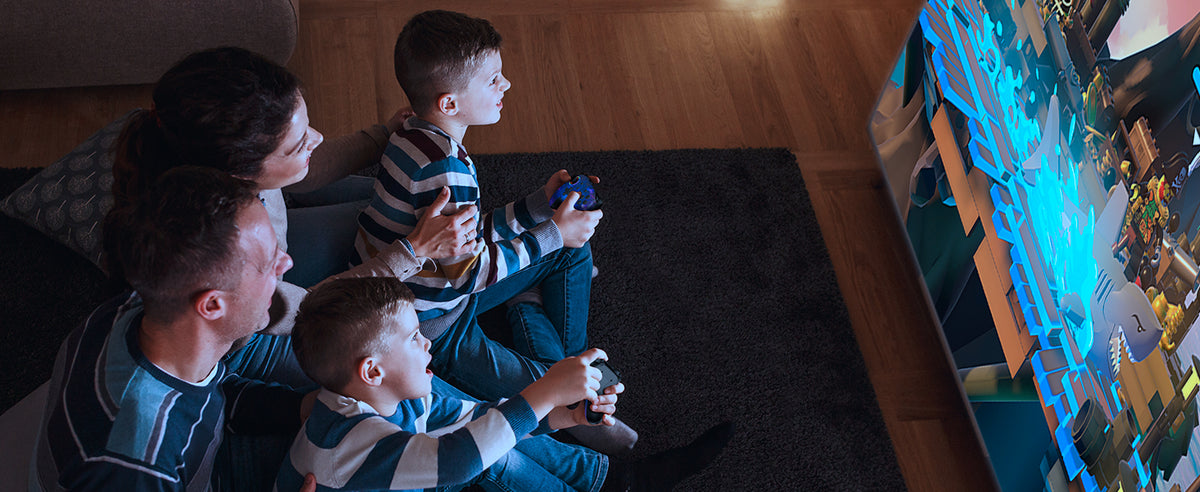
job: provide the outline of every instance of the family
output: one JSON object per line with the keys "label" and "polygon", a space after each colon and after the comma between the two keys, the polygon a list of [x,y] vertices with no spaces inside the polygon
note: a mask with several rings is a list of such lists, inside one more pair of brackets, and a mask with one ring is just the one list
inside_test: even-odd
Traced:
{"label": "family", "polygon": [[[501,37],[487,20],[447,11],[427,11],[414,16],[402,29],[395,45],[395,75],[411,105],[380,125],[328,140],[310,125],[301,83],[287,69],[242,48],[217,48],[189,55],[164,74],[154,88],[152,107],[132,115],[114,148],[114,203],[103,223],[106,269],[130,290],[98,307],[60,347],[30,474],[32,490],[237,490],[246,488],[228,464],[239,456],[225,446],[229,436],[285,436],[293,441],[278,470],[268,470],[278,490],[459,490],[473,485],[486,490],[667,490],[707,466],[732,438],[732,424],[716,424],[687,445],[634,460],[627,459],[639,435],[614,416],[624,383],[602,388],[595,362],[608,356],[587,343],[587,318],[594,267],[589,243],[604,212],[576,210],[577,192],[552,209],[550,196],[572,176],[562,169],[531,193],[491,212],[482,210],[476,165],[461,143],[469,126],[498,123],[509,82],[502,73]],[[488,338],[475,316],[504,305],[513,336],[511,347]],[[353,174],[379,163],[376,179]],[[570,439],[552,437],[561,428]],[[597,424],[586,411],[602,414]]]}

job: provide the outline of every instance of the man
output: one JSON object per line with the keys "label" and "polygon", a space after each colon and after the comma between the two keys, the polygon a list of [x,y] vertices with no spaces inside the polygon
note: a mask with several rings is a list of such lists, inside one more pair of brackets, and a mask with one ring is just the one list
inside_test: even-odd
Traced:
{"label": "man", "polygon": [[104,220],[104,243],[110,270],[134,289],[103,304],[60,347],[44,418],[32,465],[31,486],[49,490],[204,490],[225,477],[215,460],[224,432],[294,434],[302,419],[302,407],[311,408],[311,400],[291,388],[228,376],[221,359],[237,340],[265,327],[277,277],[293,265],[289,256],[279,248],[265,209],[254,193],[252,184],[211,169],[184,166],[166,173],[139,200],[113,209]]}

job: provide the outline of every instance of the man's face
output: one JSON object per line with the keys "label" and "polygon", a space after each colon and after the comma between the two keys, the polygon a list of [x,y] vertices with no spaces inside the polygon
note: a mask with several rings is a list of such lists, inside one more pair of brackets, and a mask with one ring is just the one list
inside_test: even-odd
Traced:
{"label": "man's face", "polygon": [[468,125],[486,125],[498,122],[503,105],[502,100],[504,94],[511,86],[510,82],[501,74],[502,60],[498,51],[493,50],[486,53],[483,60],[471,75],[466,88],[459,92],[457,101],[461,123]]}
{"label": "man's face", "polygon": [[280,141],[279,145],[271,155],[264,159],[261,175],[253,179],[260,189],[277,189],[300,181],[308,174],[310,157],[313,151],[323,140],[323,135],[310,126],[306,102],[302,96],[298,95],[299,102]]}
{"label": "man's face", "polygon": [[275,290],[278,277],[292,267],[292,260],[279,246],[264,206],[257,204],[251,204],[240,211],[237,219],[239,231],[237,246],[241,255],[241,264],[240,280],[237,286],[228,292],[229,297],[228,330],[234,339],[249,335],[266,327],[270,320],[269,310]]}
{"label": "man's face", "polygon": [[429,352],[430,341],[419,332],[419,323],[415,312],[412,307],[404,307],[398,315],[388,317],[383,320],[383,329],[391,333],[383,341],[384,351],[374,356],[379,358],[379,367],[384,370],[383,388],[392,396],[399,400],[404,400],[423,397],[431,392],[432,373],[427,367],[431,359]]}

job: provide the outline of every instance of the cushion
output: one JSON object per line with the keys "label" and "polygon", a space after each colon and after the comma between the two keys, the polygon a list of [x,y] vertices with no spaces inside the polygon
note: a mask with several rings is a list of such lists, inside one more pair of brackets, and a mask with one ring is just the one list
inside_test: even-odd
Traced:
{"label": "cushion", "polygon": [[47,167],[0,202],[0,211],[26,224],[75,251],[103,269],[101,225],[104,217],[112,205],[113,164],[112,147],[133,110],[117,119],[95,133],[66,155]]}

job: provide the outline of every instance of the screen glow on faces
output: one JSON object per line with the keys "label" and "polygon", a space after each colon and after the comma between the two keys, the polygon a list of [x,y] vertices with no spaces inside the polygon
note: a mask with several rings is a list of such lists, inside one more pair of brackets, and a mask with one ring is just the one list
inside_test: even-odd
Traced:
{"label": "screen glow on faces", "polygon": [[254,180],[260,189],[278,189],[301,181],[309,172],[309,162],[314,149],[323,142],[323,135],[311,127],[305,100],[298,94],[299,102],[293,114],[277,149],[263,161],[262,172]]}

